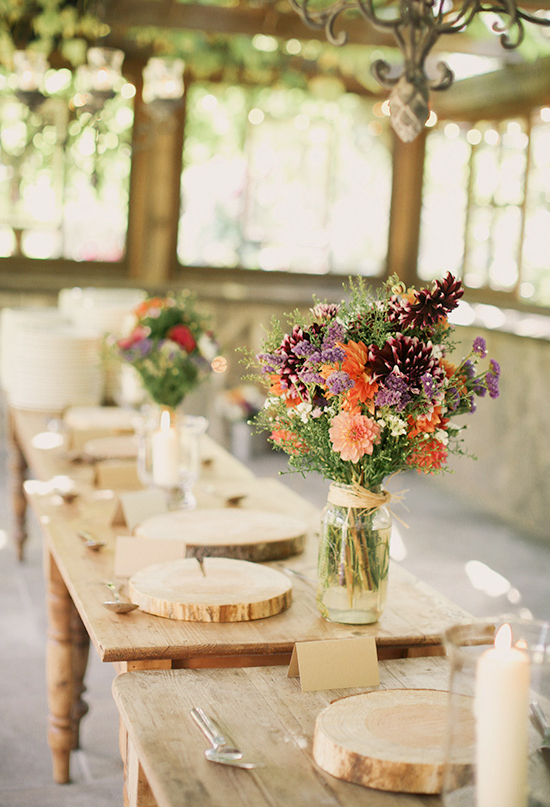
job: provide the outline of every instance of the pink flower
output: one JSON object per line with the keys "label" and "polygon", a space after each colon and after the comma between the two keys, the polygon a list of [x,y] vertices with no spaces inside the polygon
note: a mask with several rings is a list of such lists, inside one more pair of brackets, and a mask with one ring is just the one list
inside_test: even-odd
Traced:
{"label": "pink flower", "polygon": [[362,415],[356,409],[350,412],[344,411],[332,419],[329,434],[334,450],[339,453],[343,460],[355,463],[366,454],[372,455],[374,443],[379,439],[380,427],[374,420]]}
{"label": "pink flower", "polygon": [[118,347],[123,350],[128,350],[136,344],[146,338],[150,333],[150,329],[141,325],[137,325],[129,336],[119,339],[117,343]]}

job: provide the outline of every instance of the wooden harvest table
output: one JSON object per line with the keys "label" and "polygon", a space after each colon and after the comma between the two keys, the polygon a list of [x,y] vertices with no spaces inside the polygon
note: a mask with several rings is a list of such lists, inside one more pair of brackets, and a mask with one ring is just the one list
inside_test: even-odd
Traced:
{"label": "wooden harvest table", "polygon": [[[293,600],[290,609],[276,616],[251,622],[224,624],[190,623],[161,618],[138,611],[122,616],[108,611],[101,604],[109,596],[104,583],[113,579],[115,538],[126,530],[112,527],[113,493],[93,488],[93,467],[69,462],[62,448],[38,449],[33,437],[45,428],[46,418],[37,414],[12,411],[12,449],[21,453],[21,460],[12,462],[12,468],[27,464],[36,478],[25,483],[26,495],[43,529],[48,622],[47,675],[49,710],[49,742],[52,753],[54,781],[68,782],[71,750],[78,746],[79,721],[88,708],[82,699],[90,639],[102,661],[115,663],[118,672],[140,669],[261,666],[288,663],[295,642],[363,636],[375,637],[380,659],[442,653],[441,634],[452,623],[471,620],[468,614],[396,564],[391,565],[386,610],[378,623],[368,626],[349,626],[323,621],[316,608],[314,583],[293,577]],[[256,480],[247,468],[209,440],[206,446],[210,460],[196,489],[199,507],[221,507],[228,484],[241,486],[247,493],[240,506],[272,510],[304,518],[310,526],[305,553],[285,561],[285,565],[315,578],[317,509],[276,480]],[[74,502],[66,504],[47,480],[63,474],[73,477],[80,495]],[[77,534],[85,528],[107,544],[100,552],[90,552]]]}
{"label": "wooden harvest table", "polygon": [[[284,667],[265,667],[228,670],[133,672],[119,676],[113,683],[114,697],[127,733],[126,778],[129,807],[270,807],[287,804],[296,807],[311,805],[358,807],[416,807],[441,805],[441,797],[413,795],[371,789],[337,779],[320,769],[312,758],[312,742],[316,717],[329,704],[337,698],[370,691],[365,688],[302,693],[297,679],[288,679]],[[447,659],[433,658],[380,662],[381,689],[447,689],[449,673]],[[203,756],[208,744],[188,712],[197,705],[216,721],[248,759],[263,763],[263,767],[252,770],[239,770],[211,763]]]}

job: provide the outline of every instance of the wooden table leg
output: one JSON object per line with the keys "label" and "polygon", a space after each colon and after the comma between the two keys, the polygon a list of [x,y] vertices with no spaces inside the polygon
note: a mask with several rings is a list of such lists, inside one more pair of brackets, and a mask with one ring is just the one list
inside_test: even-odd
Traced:
{"label": "wooden table leg", "polygon": [[151,791],[145,774],[141,765],[136,751],[130,738],[128,738],[127,749],[127,756],[125,768],[125,778],[124,807],[157,807],[157,803]]}
{"label": "wooden table leg", "polygon": [[48,742],[52,756],[53,776],[55,782],[61,785],[70,781],[70,756],[73,745],[74,733],[73,711],[74,707],[73,646],[72,642],[71,619],[74,607],[68,591],[52,556],[46,548],[45,567],[48,627],[47,631],[46,670],[49,714],[48,723]]}
{"label": "wooden table leg", "polygon": [[71,601],[71,626],[73,661],[73,693],[74,697],[72,713],[73,731],[73,750],[80,748],[80,721],[87,714],[89,707],[83,697],[86,690],[84,679],[88,662],[90,643],[89,636],[77,610]]}
{"label": "wooden table leg", "polygon": [[13,525],[12,534],[19,561],[23,560],[24,552],[24,545],[27,539],[26,517],[27,505],[23,489],[27,468],[27,464],[18,442],[15,430],[13,415],[8,408],[6,431],[8,451],[9,484],[9,491],[11,496]]}

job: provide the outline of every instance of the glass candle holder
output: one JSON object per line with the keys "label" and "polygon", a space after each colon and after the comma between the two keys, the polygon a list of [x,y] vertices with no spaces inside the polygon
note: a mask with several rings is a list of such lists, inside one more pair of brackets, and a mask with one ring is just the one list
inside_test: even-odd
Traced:
{"label": "glass candle holder", "polygon": [[208,423],[205,417],[184,415],[167,408],[162,408],[146,411],[137,430],[138,442],[138,475],[143,485],[160,488],[165,491],[170,509],[193,509],[196,505],[193,487],[200,473],[201,455],[200,445],[202,435],[207,431]]}
{"label": "glass candle holder", "polygon": [[550,720],[550,622],[503,619],[494,622],[452,626],[445,634],[445,642],[451,666],[450,690],[442,796],[445,807],[550,807],[550,749],[544,748],[544,730],[539,718]]}

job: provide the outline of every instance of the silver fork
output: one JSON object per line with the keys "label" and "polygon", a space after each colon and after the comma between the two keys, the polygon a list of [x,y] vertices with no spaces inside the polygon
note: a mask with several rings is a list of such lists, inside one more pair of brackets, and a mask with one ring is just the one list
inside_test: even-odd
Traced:
{"label": "silver fork", "polygon": [[550,723],[543,711],[538,702],[535,701],[530,703],[531,712],[538,727],[542,735],[542,740],[538,747],[542,749],[550,749]]}
{"label": "silver fork", "polygon": [[261,766],[261,763],[249,762],[242,760],[243,754],[239,749],[229,746],[225,737],[219,728],[204,712],[200,707],[195,707],[189,711],[194,720],[210,742],[212,747],[204,751],[205,756],[208,761],[245,769],[252,769]]}

